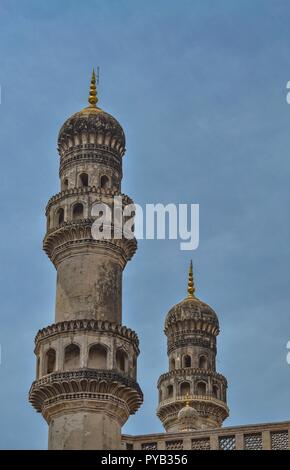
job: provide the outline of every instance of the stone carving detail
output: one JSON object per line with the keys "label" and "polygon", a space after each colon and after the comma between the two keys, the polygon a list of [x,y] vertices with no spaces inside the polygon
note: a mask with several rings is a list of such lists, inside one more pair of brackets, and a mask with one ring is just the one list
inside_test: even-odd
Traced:
{"label": "stone carving detail", "polygon": [[211,345],[209,340],[207,337],[201,338],[195,337],[191,337],[190,338],[186,338],[172,339],[171,337],[169,341],[168,339],[168,348],[167,350],[168,354],[174,351],[179,348],[190,346],[198,346],[211,349],[212,351],[216,353],[216,347],[215,342]]}
{"label": "stone carving detail", "polygon": [[272,450],[288,450],[288,431],[279,431],[277,432],[272,432],[271,435],[271,446]]}
{"label": "stone carving detail", "polygon": [[110,140],[109,146],[114,146],[114,148],[120,148],[123,154],[125,150],[125,137],[123,129],[115,118],[109,114],[101,110],[98,112],[91,112],[90,112],[89,108],[87,113],[81,112],[76,113],[65,122],[60,130],[58,140],[58,147],[60,152],[64,152],[70,141],[74,141],[75,136],[82,138],[83,135],[89,136],[91,134],[102,137],[102,141]]}
{"label": "stone carving detail", "polygon": [[219,437],[219,449],[222,450],[235,450],[236,443],[235,440],[235,436],[221,436],[223,437]]}
{"label": "stone carving detail", "polygon": [[145,443],[141,444],[141,449],[144,450],[157,450],[157,442],[152,442],[150,443]]}
{"label": "stone carving detail", "polygon": [[158,384],[162,382],[164,380],[170,377],[178,376],[179,379],[186,379],[188,375],[193,376],[197,379],[201,379],[205,377],[212,377],[218,380],[222,381],[222,382],[226,387],[227,385],[227,381],[223,375],[218,373],[211,370],[200,369],[196,368],[184,368],[180,369],[176,369],[161,375],[158,381]]}
{"label": "stone carving detail", "polygon": [[[182,302],[176,305],[171,309],[167,315],[165,323],[165,332],[173,324],[179,322],[184,322],[187,320],[192,320],[200,323],[202,321],[209,324],[215,325],[218,333],[219,323],[216,314],[213,309],[206,304],[200,301],[199,301],[195,303],[189,302]],[[200,329],[197,324],[196,329]]]}
{"label": "stone carving detail", "polygon": [[166,450],[183,450],[183,441],[181,440],[173,440],[171,441],[167,441],[166,444]]}
{"label": "stone carving detail", "polygon": [[61,192],[51,197],[47,205],[46,210],[46,214],[53,203],[59,202],[67,196],[78,196],[86,194],[95,194],[100,195],[99,201],[102,202],[102,196],[108,197],[112,197],[117,196],[122,198],[123,207],[130,204],[133,204],[133,200],[128,196],[120,192],[115,189],[106,189],[94,186],[92,187],[87,187],[80,187],[68,189]]}
{"label": "stone carving detail", "polygon": [[83,398],[88,398],[95,399],[99,398],[99,394],[112,394],[118,399],[125,400],[130,411],[130,414],[134,414],[140,406],[143,400],[143,394],[138,384],[132,379],[122,374],[115,371],[86,369],[81,370],[53,373],[41,379],[34,381],[29,392],[29,400],[39,413],[47,402],[58,398],[62,400],[69,400]]}
{"label": "stone carving detail", "polygon": [[244,437],[244,446],[245,450],[262,450],[262,434],[260,433],[254,433],[250,434],[246,434]]}
{"label": "stone carving detail", "polygon": [[[122,178],[122,157],[113,149],[108,148],[110,147],[99,145],[97,146],[93,144],[87,144],[85,145],[74,146],[71,150],[67,150],[65,154],[61,159],[60,172],[60,176],[62,176],[63,172],[74,164],[79,163],[83,163],[98,164],[105,165],[114,169],[118,171]],[[94,151],[92,153],[83,153],[88,150]]]}
{"label": "stone carving detail", "polygon": [[210,439],[206,438],[203,438],[199,439],[192,439],[192,450],[210,450]]}
{"label": "stone carving detail", "polygon": [[111,323],[107,321],[97,320],[85,320],[81,319],[79,320],[75,320],[60,322],[49,326],[38,331],[35,340],[36,345],[42,340],[55,335],[66,332],[71,333],[78,331],[111,332],[119,336],[121,336],[132,341],[135,346],[137,351],[139,352],[138,345],[139,347],[139,342],[137,334],[132,330],[124,326],[115,323]]}
{"label": "stone carving detail", "polygon": [[[210,416],[215,419],[217,427],[221,426],[222,422],[228,415],[228,409],[226,405],[219,401],[209,396],[195,396],[194,399],[191,399],[191,403],[201,417],[206,417]],[[171,427],[175,423],[178,413],[184,405],[184,397],[180,401],[172,399],[169,403],[161,402],[157,410],[157,415],[164,425],[166,430]]]}
{"label": "stone carving detail", "polygon": [[55,258],[58,253],[57,248],[58,248],[62,251],[69,245],[77,244],[78,248],[81,243],[87,243],[91,246],[94,244],[101,246],[107,249],[118,249],[127,261],[131,259],[135,253],[137,248],[137,243],[136,239],[128,239],[124,238],[120,239],[100,240],[94,240],[91,233],[91,229],[94,219],[82,219],[78,220],[65,222],[60,226],[52,229],[48,231],[44,239],[43,246],[44,250],[52,261],[55,262]]}

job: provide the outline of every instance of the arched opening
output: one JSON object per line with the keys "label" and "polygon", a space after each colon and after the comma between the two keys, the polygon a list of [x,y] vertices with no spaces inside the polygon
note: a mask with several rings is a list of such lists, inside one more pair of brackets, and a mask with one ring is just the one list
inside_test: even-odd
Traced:
{"label": "arched opening", "polygon": [[205,395],[206,393],[206,383],[204,382],[198,382],[197,385],[197,394],[200,395]]}
{"label": "arched opening", "polygon": [[170,370],[174,370],[175,368],[175,359],[173,358],[171,358],[170,363]]}
{"label": "arched opening", "polygon": [[203,369],[207,369],[207,360],[206,356],[200,356],[199,359],[199,368]]}
{"label": "arched opening", "polygon": [[80,347],[75,344],[70,344],[65,348],[64,363],[64,370],[70,370],[78,368],[80,365]]}
{"label": "arched opening", "polygon": [[52,373],[55,369],[56,361],[56,353],[54,349],[50,348],[46,353],[46,364],[45,373],[48,374]]}
{"label": "arched opening", "polygon": [[167,388],[167,397],[169,398],[173,397],[173,385],[168,385]]}
{"label": "arched opening", "polygon": [[88,362],[88,366],[89,368],[102,369],[106,369],[107,367],[107,350],[104,346],[97,344],[92,346],[91,346],[89,350]]}
{"label": "arched opening", "polygon": [[87,187],[88,185],[88,175],[87,173],[83,173],[79,175],[79,186],[82,187]]}
{"label": "arched opening", "polygon": [[116,351],[116,363],[117,369],[118,369],[123,372],[127,372],[128,366],[128,357],[125,351],[124,351],[120,349]]}
{"label": "arched opening", "polygon": [[217,385],[213,385],[213,395],[215,398],[219,398],[219,389]]}
{"label": "arched opening", "polygon": [[106,189],[109,187],[109,179],[106,175],[102,175],[104,176],[101,176],[101,181],[100,179],[101,187],[101,188]]}
{"label": "arched opening", "polygon": [[183,358],[183,367],[188,368],[192,367],[191,366],[191,357],[189,355],[185,355]]}
{"label": "arched opening", "polygon": [[180,394],[181,396],[185,396],[190,394],[190,384],[187,382],[182,382],[180,386]]}
{"label": "arched opening", "polygon": [[65,178],[62,183],[62,189],[63,191],[68,189],[68,180],[69,179]]}
{"label": "arched opening", "polygon": [[83,208],[83,204],[79,203],[78,203],[74,205],[73,208],[72,218],[75,219],[79,219],[83,218],[83,213],[84,209]]}
{"label": "arched opening", "polygon": [[59,208],[56,213],[56,224],[57,226],[61,225],[64,221],[64,210],[63,208]]}

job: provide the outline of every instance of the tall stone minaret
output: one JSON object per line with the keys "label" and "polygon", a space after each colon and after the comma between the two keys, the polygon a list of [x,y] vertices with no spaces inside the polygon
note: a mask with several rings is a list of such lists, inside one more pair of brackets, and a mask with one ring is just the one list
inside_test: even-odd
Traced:
{"label": "tall stone minaret", "polygon": [[121,427],[132,413],[136,412],[143,400],[142,393],[136,379],[137,372],[138,338],[135,332],[122,325],[122,274],[127,262],[136,252],[136,240],[124,238],[100,240],[93,237],[91,231],[93,222],[92,207],[97,201],[112,206],[114,196],[120,196],[123,206],[133,202],[121,193],[122,161],[125,151],[125,136],[122,128],[115,118],[97,107],[95,76],[93,71],[89,99],[89,106],[69,118],[60,129],[58,140],[58,149],[60,156],[60,192],[50,199],[46,208],[47,232],[44,241],[44,249],[57,271],[57,282],[55,323],[39,331],[35,340],[35,350],[37,365],[36,379],[30,389],[29,398],[36,410],[42,414],[49,426],[49,449],[121,449]]}
{"label": "tall stone minaret", "polygon": [[188,283],[188,294],[186,298],[172,308],[166,316],[165,325],[165,333],[167,337],[169,365],[169,372],[161,375],[158,382],[159,398],[159,404],[157,414],[167,432],[173,432],[220,427],[229,413],[226,401],[227,382],[224,376],[216,372],[216,338],[219,333],[219,324],[217,316],[214,310],[195,296],[195,288],[193,280],[192,263],[190,263]]}

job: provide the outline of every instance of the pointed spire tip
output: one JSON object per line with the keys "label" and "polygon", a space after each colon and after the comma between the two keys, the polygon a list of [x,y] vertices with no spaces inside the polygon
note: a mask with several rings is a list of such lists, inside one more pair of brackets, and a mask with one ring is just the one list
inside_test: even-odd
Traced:
{"label": "pointed spire tip", "polygon": [[93,68],[91,80],[90,85],[90,89],[88,101],[91,107],[96,107],[96,105],[98,101],[96,85],[96,77],[95,73],[94,68]]}
{"label": "pointed spire tip", "polygon": [[195,286],[193,278],[193,272],[192,259],[190,262],[188,276],[188,286],[187,290],[188,294],[188,298],[194,298],[195,296]]}

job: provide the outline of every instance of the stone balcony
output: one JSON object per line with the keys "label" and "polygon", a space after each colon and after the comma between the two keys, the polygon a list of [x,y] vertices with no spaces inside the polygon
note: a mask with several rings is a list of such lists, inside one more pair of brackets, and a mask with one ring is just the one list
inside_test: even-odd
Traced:
{"label": "stone balcony", "polygon": [[290,421],[285,422],[228,427],[209,430],[173,433],[164,433],[145,435],[132,436],[126,435],[122,435],[122,448],[125,450],[158,450],[162,451],[167,450],[289,450],[290,430]]}
{"label": "stone balcony", "polygon": [[228,408],[225,403],[225,402],[218,399],[213,396],[214,395],[209,394],[203,395],[192,394],[185,396],[181,395],[177,396],[173,396],[169,398],[162,400],[159,404],[158,408],[178,402],[184,404],[186,399],[192,402],[196,401],[201,402],[210,402],[218,405],[224,408],[228,413]]}

